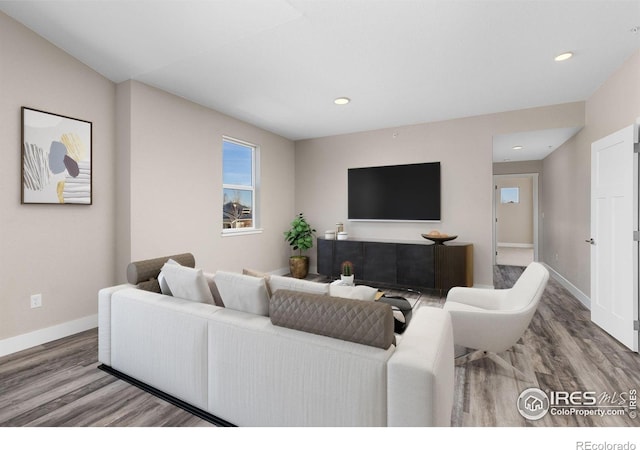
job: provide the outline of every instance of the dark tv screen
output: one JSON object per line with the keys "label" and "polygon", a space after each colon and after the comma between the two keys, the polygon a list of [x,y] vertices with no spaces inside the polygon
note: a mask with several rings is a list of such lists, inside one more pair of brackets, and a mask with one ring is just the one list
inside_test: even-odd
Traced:
{"label": "dark tv screen", "polygon": [[440,162],[348,169],[348,219],[353,220],[410,221],[441,221]]}

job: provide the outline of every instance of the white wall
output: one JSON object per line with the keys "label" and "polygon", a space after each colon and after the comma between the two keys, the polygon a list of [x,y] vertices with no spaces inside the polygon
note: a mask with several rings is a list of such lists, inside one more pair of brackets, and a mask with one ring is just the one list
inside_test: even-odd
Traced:
{"label": "white wall", "polygon": [[[4,14],[0,12],[0,134],[3,140],[2,155],[3,174],[0,180],[0,340],[73,321],[83,320],[97,314],[97,290],[114,281],[115,215],[114,179],[115,85]],[[93,206],[66,205],[20,205],[21,173],[21,106],[25,106],[93,122]],[[43,307],[30,310],[30,294],[42,293]]]}
{"label": "white wall", "polygon": [[[414,240],[422,239],[420,234],[435,229],[460,236],[457,240],[474,243],[474,283],[481,285],[493,285],[492,268],[492,216],[493,174],[492,151],[494,135],[568,126],[582,126],[584,119],[584,102],[568,104],[416,125],[300,141],[296,142],[296,211],[304,212],[312,224],[320,233],[333,228],[338,221],[344,222],[351,237]],[[440,161],[442,173],[442,222],[437,224],[347,222],[347,169],[353,167],[426,162]],[[315,265],[315,249],[309,253]]]}
{"label": "white wall", "polygon": [[[118,277],[123,280],[127,261],[192,251],[195,256],[197,266],[209,271],[222,270],[240,270],[245,267],[268,271],[288,267],[289,248],[283,235],[294,215],[294,144],[289,140],[165,92],[138,82],[126,82],[118,85],[118,109],[129,122],[119,129],[121,182],[118,189],[118,229],[126,235],[120,236],[118,250]],[[259,234],[222,237],[222,136],[230,136],[259,146],[261,160],[260,225],[265,230]]]}

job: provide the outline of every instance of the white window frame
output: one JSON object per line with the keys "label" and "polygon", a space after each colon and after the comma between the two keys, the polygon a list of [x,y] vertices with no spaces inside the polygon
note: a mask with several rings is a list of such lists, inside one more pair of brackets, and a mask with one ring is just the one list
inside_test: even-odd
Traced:
{"label": "white window frame", "polygon": [[224,164],[224,141],[251,148],[252,152],[251,165],[252,165],[251,186],[228,184],[224,184],[224,167],[222,175],[223,177],[222,189],[223,207],[224,205],[224,189],[230,189],[246,191],[251,191],[252,201],[252,226],[239,228],[224,228],[224,218],[223,221],[222,236],[234,236],[261,233],[263,230],[259,226],[259,203],[258,199],[259,195],[259,166],[260,161],[259,154],[259,146],[255,144],[235,138],[227,136],[223,136],[222,141],[223,146],[221,156]]}
{"label": "white window frame", "polygon": [[[501,199],[501,203],[504,204],[518,204],[520,203],[519,194],[520,189],[517,185],[512,187],[502,187],[500,191]],[[513,196],[514,191],[515,193],[515,199],[511,201],[505,201],[507,197],[509,197],[509,194]],[[505,191],[508,191],[510,193],[505,196]]]}

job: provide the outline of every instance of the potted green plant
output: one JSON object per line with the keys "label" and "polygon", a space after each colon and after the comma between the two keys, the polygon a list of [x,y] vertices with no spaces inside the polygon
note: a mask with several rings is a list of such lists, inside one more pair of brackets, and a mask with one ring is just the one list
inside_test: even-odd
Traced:
{"label": "potted green plant", "polygon": [[344,261],[341,265],[341,280],[343,284],[350,285],[354,285],[354,279],[353,266],[352,262],[348,261]]}
{"label": "potted green plant", "polygon": [[313,240],[316,230],[311,227],[306,220],[303,213],[299,213],[297,217],[291,222],[291,227],[288,231],[284,232],[285,238],[294,251],[299,251],[298,255],[291,256],[289,260],[290,271],[292,276],[300,279],[304,278],[308,275],[309,267],[309,257],[301,253],[313,247]]}

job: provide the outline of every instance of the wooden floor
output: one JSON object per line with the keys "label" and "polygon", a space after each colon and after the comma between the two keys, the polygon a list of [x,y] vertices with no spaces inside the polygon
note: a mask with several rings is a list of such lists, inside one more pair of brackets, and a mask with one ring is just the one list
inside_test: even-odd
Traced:
{"label": "wooden floor", "polygon": [[[520,391],[533,386],[543,390],[592,391],[611,394],[640,388],[640,357],[618,343],[589,320],[589,311],[556,282],[551,279],[530,327],[517,345],[501,355],[525,373],[533,382],[529,383],[518,380],[513,373],[497,366],[489,360],[478,360],[456,368],[456,390],[452,424],[459,426],[640,426],[640,420],[627,417],[605,417],[547,416],[537,421],[528,421],[520,416],[515,407]],[[97,329],[0,358],[0,426],[8,427],[31,426],[126,426],[130,427],[173,426],[190,427],[212,425],[192,415],[98,369],[97,354]],[[496,266],[494,273],[496,288],[510,287],[524,269],[519,267]],[[445,299],[424,294],[422,299],[427,305],[440,306]]]}
{"label": "wooden floor", "polygon": [[[611,395],[635,389],[640,391],[640,356],[624,347],[590,321],[590,311],[551,277],[529,329],[514,348],[499,355],[525,373],[532,382],[521,382],[515,375],[486,359],[474,361],[456,369],[457,389],[452,425],[463,426],[589,426],[640,426],[640,418],[632,419],[626,415],[613,417],[553,416],[549,414],[537,421],[526,420],[516,411],[516,402],[519,395],[526,388],[537,387],[545,391],[592,391]],[[507,288],[512,286],[524,269],[512,266],[495,266],[494,271],[495,288]]]}
{"label": "wooden floor", "polygon": [[9,427],[30,426],[63,427],[90,426],[125,426],[140,427],[163,426],[213,426],[209,423],[184,411],[98,369],[97,354],[97,328],[73,336],[0,358],[0,426]]}

